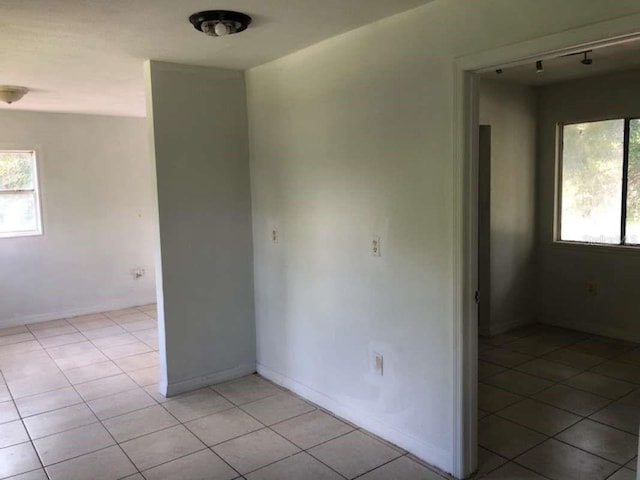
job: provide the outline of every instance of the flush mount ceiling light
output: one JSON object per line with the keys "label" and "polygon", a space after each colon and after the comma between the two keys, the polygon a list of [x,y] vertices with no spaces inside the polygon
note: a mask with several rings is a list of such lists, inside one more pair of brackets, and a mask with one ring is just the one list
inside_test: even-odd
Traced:
{"label": "flush mount ceiling light", "polygon": [[0,85],[0,100],[9,104],[13,103],[20,100],[27,92],[28,94],[29,89],[25,87],[8,85]]}
{"label": "flush mount ceiling light", "polygon": [[194,13],[188,18],[196,29],[208,35],[217,37],[239,33],[245,30],[250,24],[252,20],[250,16],[238,12],[223,10],[212,10]]}

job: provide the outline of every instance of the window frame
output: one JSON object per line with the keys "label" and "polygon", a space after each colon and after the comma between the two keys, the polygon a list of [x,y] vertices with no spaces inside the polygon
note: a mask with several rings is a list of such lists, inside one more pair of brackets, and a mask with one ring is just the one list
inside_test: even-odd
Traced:
{"label": "window frame", "polygon": [[41,191],[40,184],[39,167],[38,163],[39,155],[38,149],[34,148],[3,148],[0,145],[0,153],[31,153],[33,160],[33,177],[34,181],[33,189],[15,190],[0,191],[0,195],[4,194],[27,193],[33,193],[35,201],[35,214],[36,228],[33,230],[29,230],[5,232],[0,232],[0,239],[9,238],[14,238],[40,236],[44,235],[42,210],[41,201]]}
{"label": "window frame", "polygon": [[[556,125],[556,167],[555,198],[554,243],[562,245],[576,245],[601,248],[640,250],[640,244],[626,243],[628,190],[629,156],[630,124],[632,120],[640,120],[640,116],[612,116],[602,118],[583,120],[560,122]],[[562,206],[563,172],[564,134],[564,127],[577,124],[602,122],[612,120],[624,120],[623,143],[622,190],[622,197],[620,223],[620,243],[603,243],[561,239],[562,229]]]}

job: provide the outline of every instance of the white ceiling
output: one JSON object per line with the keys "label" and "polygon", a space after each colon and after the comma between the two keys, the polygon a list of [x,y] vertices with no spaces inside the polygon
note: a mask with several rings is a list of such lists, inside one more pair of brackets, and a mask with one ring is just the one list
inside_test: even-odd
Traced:
{"label": "white ceiling", "polygon": [[[143,60],[150,59],[197,65],[241,69],[248,69],[366,24],[424,4],[426,0],[53,0],[1,0],[0,8],[0,84],[28,86],[33,91],[17,104],[0,106],[10,109],[140,116],[145,116]],[[248,30],[238,35],[218,38],[207,37],[193,28],[187,19],[193,12],[213,9],[230,9],[250,14],[255,21]]]}
{"label": "white ceiling", "polygon": [[534,86],[540,86],[572,80],[611,73],[640,69],[640,41],[636,40],[595,49],[588,55],[593,61],[592,65],[586,66],[580,63],[583,58],[582,55],[567,56],[547,59],[543,61],[544,72],[537,73],[535,61],[504,69],[500,75],[493,71],[480,74],[483,78]]}

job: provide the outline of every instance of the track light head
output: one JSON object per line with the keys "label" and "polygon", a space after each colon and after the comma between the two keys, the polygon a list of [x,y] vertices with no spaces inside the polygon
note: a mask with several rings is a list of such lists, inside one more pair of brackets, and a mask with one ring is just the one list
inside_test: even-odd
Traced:
{"label": "track light head", "polygon": [[542,60],[538,60],[536,63],[536,71],[537,73],[541,73],[544,72],[544,69]]}
{"label": "track light head", "polygon": [[583,58],[581,61],[582,64],[588,66],[593,64],[593,60],[594,59],[588,58],[588,53],[589,55],[590,51],[585,51],[587,52],[583,52],[584,57]]}

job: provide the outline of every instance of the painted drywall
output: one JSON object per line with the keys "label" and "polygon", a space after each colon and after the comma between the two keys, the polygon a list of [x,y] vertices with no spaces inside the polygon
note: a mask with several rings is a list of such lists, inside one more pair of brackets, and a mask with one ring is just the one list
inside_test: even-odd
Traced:
{"label": "painted drywall", "polygon": [[[640,341],[640,325],[637,314],[640,309],[640,297],[636,288],[640,283],[640,251],[636,248],[604,247],[554,243],[555,182],[556,160],[556,124],[630,116],[640,117],[640,98],[637,94],[640,72],[628,72],[549,86],[539,89],[540,106],[539,117],[539,205],[538,209],[539,249],[539,279],[540,321],[628,340]],[[587,283],[597,283],[597,296],[589,295]]]}
{"label": "painted drywall", "polygon": [[[46,320],[155,302],[154,276],[152,199],[145,119],[83,115],[0,111],[0,149],[35,149],[37,154],[43,221],[43,236],[0,238],[0,327]],[[135,280],[132,270],[138,267],[145,268],[146,276]]]}
{"label": "painted drywall", "polygon": [[251,211],[245,82],[243,73],[238,71],[184,66],[159,62],[147,62],[149,113],[155,163],[159,224],[159,259],[162,269],[158,284],[163,300],[159,313],[160,337],[164,339],[165,362],[162,370],[161,393],[170,395],[255,372],[255,339]]}
{"label": "painted drywall", "polygon": [[[454,414],[456,345],[454,292],[456,248],[462,240],[455,235],[454,195],[461,180],[454,175],[454,58],[638,11],[640,4],[595,1],[586,10],[580,1],[556,2],[492,0],[480,2],[438,1],[373,24],[248,71],[247,75],[251,154],[258,371],[396,443],[449,472],[455,464]],[[384,355],[384,376],[377,375],[373,368],[374,351]],[[370,255],[372,236],[381,236],[382,257]],[[279,241],[273,244],[270,230],[278,228]]]}
{"label": "painted drywall", "polygon": [[484,79],[479,84],[480,125],[491,125],[490,205],[489,252],[490,287],[489,292],[489,325],[480,325],[480,332],[485,335],[495,335],[521,325],[534,322],[536,318],[535,309],[535,247],[536,125],[537,106],[534,88]]}

